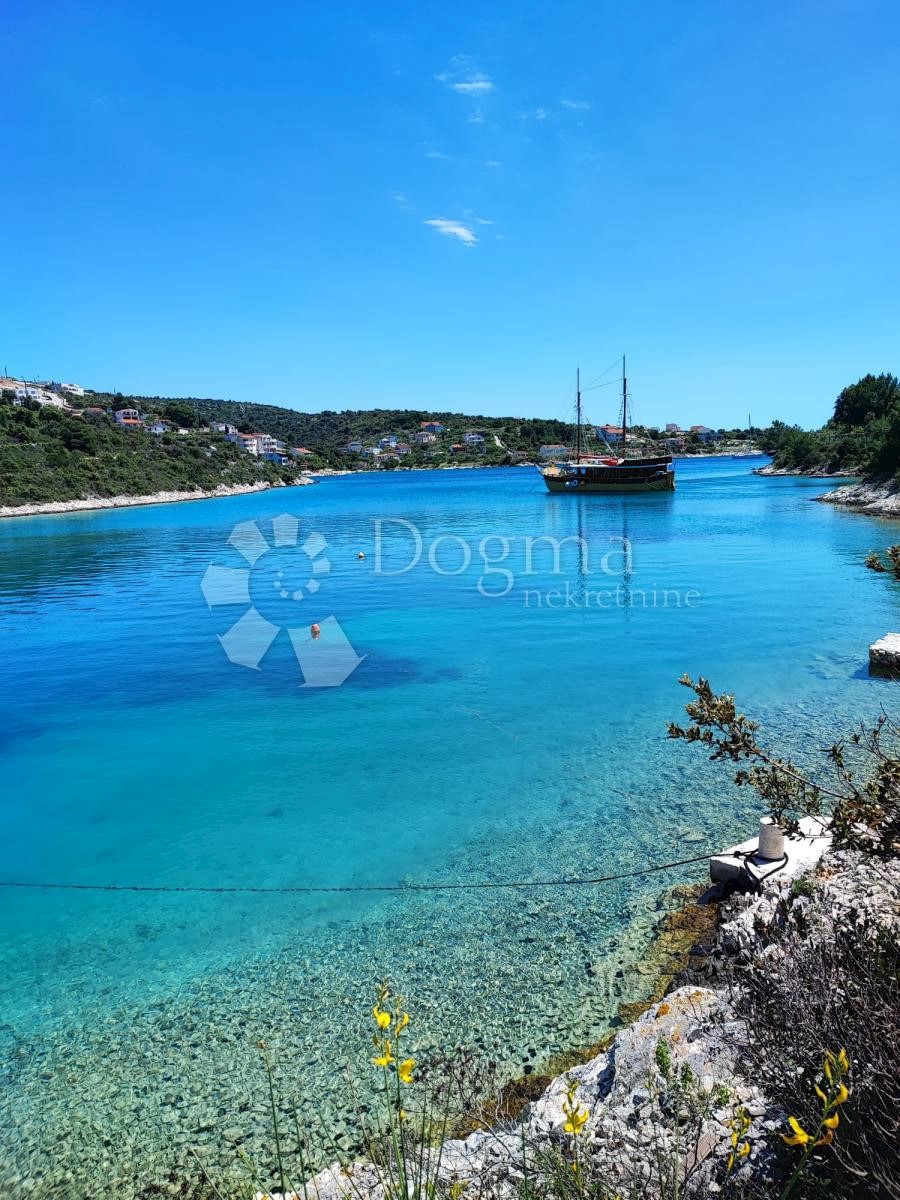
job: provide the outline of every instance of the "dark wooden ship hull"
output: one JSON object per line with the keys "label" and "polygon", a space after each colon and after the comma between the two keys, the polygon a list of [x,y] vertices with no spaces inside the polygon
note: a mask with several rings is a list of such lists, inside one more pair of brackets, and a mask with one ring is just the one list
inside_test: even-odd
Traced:
{"label": "dark wooden ship hull", "polygon": [[554,464],[541,470],[542,477],[549,491],[581,494],[609,493],[672,492],[675,488],[675,475],[671,456],[623,460],[618,463],[568,463]]}

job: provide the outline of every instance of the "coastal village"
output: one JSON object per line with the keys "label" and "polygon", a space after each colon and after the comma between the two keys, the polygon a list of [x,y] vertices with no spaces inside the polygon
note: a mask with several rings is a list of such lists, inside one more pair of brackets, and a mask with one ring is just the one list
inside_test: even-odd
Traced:
{"label": "coastal village", "polygon": [[[540,443],[533,433],[523,437],[519,418],[490,428],[465,425],[465,418],[455,416],[427,417],[410,424],[410,414],[384,412],[385,418],[401,418],[400,427],[343,441],[317,439],[310,445],[296,444],[284,427],[277,433],[251,426],[252,418],[239,406],[213,401],[213,411],[225,409],[234,420],[220,420],[198,406],[207,403],[102,394],[73,382],[32,381],[3,374],[0,378],[0,394],[15,405],[54,409],[73,417],[106,420],[120,429],[158,437],[189,437],[202,433],[218,435],[253,457],[297,473],[299,482],[310,481],[309,473],[447,467],[510,465],[530,466],[565,459],[574,453],[571,441],[553,440]],[[748,431],[713,429],[700,423],[684,427],[672,421],[661,428],[629,425],[623,447],[632,457],[650,447],[664,448],[669,454],[694,455],[725,453],[752,448]],[[587,451],[598,454],[623,453],[622,426],[609,423],[583,427]],[[567,436],[563,422],[553,422],[547,430]]]}
{"label": "coastal village", "polygon": [[152,412],[146,412],[127,404],[102,406],[72,404],[71,400],[83,400],[92,393],[75,383],[30,383],[7,376],[0,376],[0,392],[12,392],[14,405],[22,406],[28,403],[62,410],[73,416],[90,415],[109,418],[117,427],[148,433],[155,436],[169,435],[190,436],[198,432],[219,433],[250,455],[282,466],[301,465],[314,457],[314,451],[302,446],[288,446],[286,442],[266,432],[242,432],[235,425],[224,422],[211,422],[199,429],[183,427]]}

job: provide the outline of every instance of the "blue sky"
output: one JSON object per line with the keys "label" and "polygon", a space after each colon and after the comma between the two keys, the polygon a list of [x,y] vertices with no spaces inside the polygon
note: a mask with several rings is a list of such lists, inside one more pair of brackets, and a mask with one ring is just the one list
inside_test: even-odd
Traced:
{"label": "blue sky", "polygon": [[[900,372],[900,14],[894,0],[759,3],[574,0],[504,3],[156,3],[7,1],[0,148],[5,169],[0,205],[5,285],[0,300],[0,368],[129,392],[259,400],[308,409],[407,405],[493,414],[563,415],[577,364],[590,380],[627,352],[636,419],[729,425],[783,419],[820,424],[840,387],[870,370]],[[588,412],[595,421],[614,418],[613,388],[590,393]]]}

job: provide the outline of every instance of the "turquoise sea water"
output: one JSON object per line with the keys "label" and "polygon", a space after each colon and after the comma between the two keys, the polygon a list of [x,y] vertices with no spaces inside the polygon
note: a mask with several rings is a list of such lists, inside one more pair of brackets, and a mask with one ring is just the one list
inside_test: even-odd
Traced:
{"label": "turquoise sea water", "polygon": [[[871,717],[894,697],[893,685],[867,677],[866,646],[897,623],[897,585],[862,568],[867,551],[896,540],[895,525],[810,502],[828,483],[752,476],[749,463],[724,459],[681,462],[674,496],[551,497],[530,469],[358,475],[225,500],[2,522],[0,526],[0,654],[2,661],[0,880],[114,885],[284,887],[529,879],[605,874],[700,853],[753,830],[754,801],[664,732],[687,698],[678,676],[704,673],[762,721],[780,746]],[[273,1044],[281,1080],[304,1106],[313,1094],[342,1110],[333,1064],[365,1050],[365,1002],[378,977],[390,973],[408,992],[421,1048],[458,1039],[495,1058],[512,1074],[529,1069],[556,1050],[596,1039],[622,999],[639,999],[649,986],[637,967],[668,887],[704,877],[702,867],[598,888],[453,893],[195,894],[0,889],[0,1003],[7,1103],[0,1146],[0,1177],[11,1195],[105,1194],[98,1180],[119,1179],[119,1194],[184,1158],[187,1144],[222,1162],[217,1129],[262,1082],[255,1041]],[[281,632],[255,671],[229,662],[218,640],[249,605],[207,605],[200,588],[207,566],[249,567],[227,540],[235,525],[252,521],[272,544],[272,519],[286,513],[326,540],[320,591],[293,599],[312,575],[310,558],[290,545],[272,547],[248,572],[250,601]],[[334,616],[362,662],[339,688],[307,688],[286,632]],[[586,566],[570,540],[555,558],[546,541],[525,552],[526,537],[583,538]],[[245,1112],[247,1145],[260,1135]]]}

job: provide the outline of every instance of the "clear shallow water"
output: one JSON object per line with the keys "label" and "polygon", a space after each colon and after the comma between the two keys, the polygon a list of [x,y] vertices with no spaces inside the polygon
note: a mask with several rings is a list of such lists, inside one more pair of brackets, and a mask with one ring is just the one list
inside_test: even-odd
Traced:
{"label": "clear shallow water", "polygon": [[[0,879],[79,883],[282,887],[598,875],[687,855],[747,833],[756,815],[752,800],[664,734],[688,696],[676,683],[682,672],[708,675],[790,746],[800,731],[849,727],[893,700],[892,685],[866,677],[866,646],[896,624],[897,586],[863,569],[866,551],[894,540],[895,525],[810,503],[823,481],[755,478],[744,461],[682,462],[674,497],[550,497],[532,470],[360,475],[225,500],[0,523],[0,654],[2,661]],[[673,884],[703,877],[702,868],[595,889],[427,894],[218,895],[0,890],[0,997],[11,1109],[0,1169],[12,1192],[40,1195],[36,1162],[68,1170],[75,1156],[105,1178],[150,1172],[206,1137],[198,1113],[220,1122],[261,1081],[252,1046],[260,1035],[281,1046],[284,1079],[301,1097],[329,1090],[330,1061],[364,1046],[365,999],[379,974],[392,973],[410,993],[422,1046],[455,1038],[495,1055],[512,1071],[599,1035],[620,999],[639,998],[649,984],[633,969],[657,921],[659,896]],[[199,587],[208,564],[246,566],[226,540],[235,523],[253,520],[271,541],[272,518],[286,512],[325,537],[331,568],[316,598],[290,599],[309,574],[309,562],[288,546],[268,552],[251,571],[250,597],[270,622],[294,627],[334,615],[363,662],[341,688],[307,689],[283,631],[255,672],[229,663],[218,641],[247,605],[208,608]],[[581,536],[589,548],[588,572],[570,543],[556,570],[549,546],[535,547],[529,574],[523,538]],[[486,571],[478,545],[487,536],[486,554],[496,560],[507,537],[513,583]],[[124,1156],[97,1129],[141,1124]],[[467,542],[473,561],[458,575],[462,546],[435,540],[447,534]],[[196,1093],[165,1102],[178,1080],[200,1081]],[[410,570],[414,536],[400,518],[420,531],[423,557]],[[373,520],[384,520],[380,573]]]}

